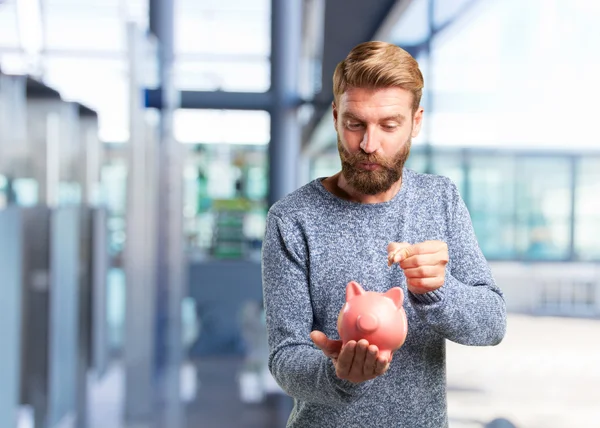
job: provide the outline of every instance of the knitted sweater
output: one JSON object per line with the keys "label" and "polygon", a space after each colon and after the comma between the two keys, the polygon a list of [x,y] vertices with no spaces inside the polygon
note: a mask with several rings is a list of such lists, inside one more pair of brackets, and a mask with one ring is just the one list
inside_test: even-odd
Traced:
{"label": "knitted sweater", "polygon": [[[318,178],[280,200],[269,209],[262,259],[263,289],[269,348],[269,368],[276,381],[295,402],[287,427],[358,428],[373,427],[438,428],[448,426],[446,396],[445,339],[466,345],[485,346],[498,344],[505,334],[506,322],[505,302],[477,242],[468,211],[454,184],[445,177],[421,174],[405,168],[401,189],[389,202],[363,204],[340,199],[325,189]],[[312,330],[323,331],[330,339],[338,339],[337,316],[345,300],[346,283],[355,280],[367,291],[383,292],[395,286],[402,286],[406,296],[404,307],[408,321],[408,333],[405,343],[395,354],[389,369],[385,374],[372,380],[357,384],[337,378],[332,362],[312,342],[309,335]],[[407,292],[403,271],[397,264],[387,268],[387,247],[390,242],[420,243],[427,240],[440,240],[448,243],[449,255],[444,286],[421,296]]]}

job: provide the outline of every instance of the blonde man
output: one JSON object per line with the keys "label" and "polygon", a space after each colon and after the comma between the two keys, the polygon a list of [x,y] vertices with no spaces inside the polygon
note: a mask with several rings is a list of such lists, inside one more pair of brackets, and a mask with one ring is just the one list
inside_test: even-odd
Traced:
{"label": "blonde man", "polygon": [[[334,75],[333,123],[337,132],[342,170],[333,176],[314,180],[273,205],[269,212],[263,250],[263,287],[270,352],[269,367],[276,381],[296,401],[287,427],[376,427],[437,428],[447,426],[445,363],[445,339],[467,345],[488,346],[498,344],[504,337],[506,325],[505,303],[476,240],[468,211],[454,184],[446,177],[416,173],[403,167],[410,153],[411,139],[419,134],[423,115],[420,99],[424,81],[417,63],[404,49],[382,42],[368,42],[355,47],[336,69]],[[364,340],[340,343],[336,329],[338,314],[344,302],[346,284],[355,280],[367,290],[381,292],[400,285],[407,297],[404,302],[409,328],[406,343],[388,360],[381,357],[377,347]]]}

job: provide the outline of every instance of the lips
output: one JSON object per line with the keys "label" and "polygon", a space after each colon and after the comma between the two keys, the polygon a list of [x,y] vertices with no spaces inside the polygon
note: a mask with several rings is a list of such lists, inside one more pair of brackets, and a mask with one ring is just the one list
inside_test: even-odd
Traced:
{"label": "lips", "polygon": [[371,163],[361,162],[357,164],[357,166],[358,168],[370,171],[376,170],[376,169],[380,168],[380,165],[376,163]]}

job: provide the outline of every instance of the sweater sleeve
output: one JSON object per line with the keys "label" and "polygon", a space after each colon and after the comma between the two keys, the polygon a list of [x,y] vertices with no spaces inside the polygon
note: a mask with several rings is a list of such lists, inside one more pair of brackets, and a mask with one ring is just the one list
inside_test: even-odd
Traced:
{"label": "sweater sleeve", "polygon": [[455,185],[451,182],[451,196],[449,221],[448,246],[450,262],[446,271],[445,284],[437,290],[423,294],[408,293],[410,300],[418,314],[430,327],[449,340],[465,345],[486,346],[496,345],[502,341],[506,330],[506,311],[505,302],[501,291],[495,282],[488,264],[479,247],[468,210]]}
{"label": "sweater sleeve", "polygon": [[270,211],[267,218],[267,223],[262,255],[263,294],[264,300],[269,348],[269,369],[274,378],[286,393],[298,400],[336,406],[350,402],[364,393],[369,388],[373,381],[356,384],[338,378],[332,361],[323,354],[313,343],[309,336],[313,326],[313,315],[307,270],[307,250],[299,229],[290,225]]}

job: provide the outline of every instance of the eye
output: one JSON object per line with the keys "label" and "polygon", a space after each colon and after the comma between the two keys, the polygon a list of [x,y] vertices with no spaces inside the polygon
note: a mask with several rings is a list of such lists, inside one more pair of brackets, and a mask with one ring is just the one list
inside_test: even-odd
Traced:
{"label": "eye", "polygon": [[348,129],[352,131],[359,130],[363,128],[363,124],[359,122],[347,122],[346,126],[347,128]]}
{"label": "eye", "polygon": [[384,129],[388,131],[392,131],[396,129],[397,129],[398,125],[394,123],[390,123],[388,124],[384,124],[382,125],[383,129]]}

